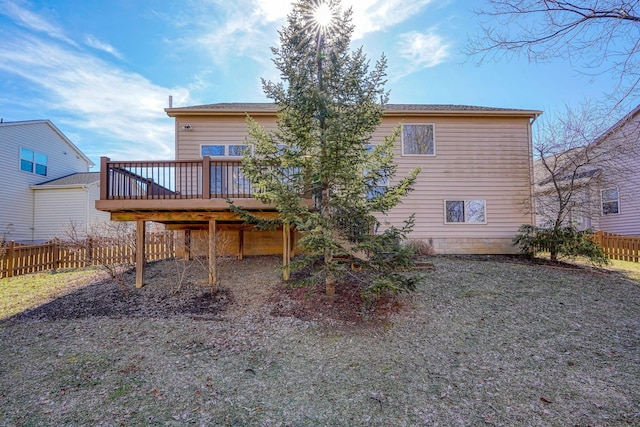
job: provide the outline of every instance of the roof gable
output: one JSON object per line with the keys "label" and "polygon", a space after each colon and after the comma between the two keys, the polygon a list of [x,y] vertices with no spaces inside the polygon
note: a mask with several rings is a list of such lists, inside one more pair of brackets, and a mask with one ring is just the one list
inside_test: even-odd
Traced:
{"label": "roof gable", "polygon": [[17,126],[27,126],[41,124],[45,124],[78,155],[90,166],[95,166],[94,162],[93,162],[71,141],[48,119],[43,119],[41,120],[15,121],[13,122],[0,122],[0,130],[2,127]]}

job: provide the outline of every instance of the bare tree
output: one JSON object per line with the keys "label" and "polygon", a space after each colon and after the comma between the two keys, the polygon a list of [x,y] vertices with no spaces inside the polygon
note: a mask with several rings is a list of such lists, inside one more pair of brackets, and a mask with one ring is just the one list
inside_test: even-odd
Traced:
{"label": "bare tree", "polygon": [[603,115],[588,104],[576,110],[568,109],[552,118],[538,122],[538,134],[534,145],[535,209],[538,225],[544,228],[552,230],[554,235],[561,235],[560,230],[565,227],[584,228],[590,227],[603,213],[601,190],[614,187],[625,179],[632,173],[636,160],[640,154],[640,121],[637,117],[638,108],[612,126],[603,119]]}
{"label": "bare tree", "polygon": [[497,59],[506,55],[525,55],[530,62],[543,62],[555,58],[563,58],[586,74],[605,74],[610,76],[616,85],[612,92],[617,104],[626,99],[633,99],[640,91],[640,1],[610,0],[569,1],[549,0],[486,0],[486,6],[475,11],[482,19],[480,33],[469,40],[466,51],[473,56],[479,56],[481,61],[487,59]]}

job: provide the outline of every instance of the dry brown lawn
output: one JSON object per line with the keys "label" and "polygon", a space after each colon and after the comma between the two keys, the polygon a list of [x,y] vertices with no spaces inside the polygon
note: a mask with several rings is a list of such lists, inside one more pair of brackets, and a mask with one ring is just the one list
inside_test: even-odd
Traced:
{"label": "dry brown lawn", "polygon": [[227,263],[222,269],[222,285],[214,295],[202,282],[206,273],[193,263],[178,286],[184,266],[174,260],[151,264],[147,276],[148,285],[139,290],[132,289],[133,276],[126,276],[130,294],[126,296],[118,285],[106,280],[82,286],[72,283],[68,293],[0,322],[0,426],[220,425],[225,426],[487,426],[640,426],[640,283],[619,273],[580,267],[528,263],[506,258],[433,258],[436,270],[428,273],[417,293],[381,304],[375,316],[353,308],[354,294],[345,290],[333,300],[317,295],[313,289],[284,289],[279,286],[278,257],[257,257]]}

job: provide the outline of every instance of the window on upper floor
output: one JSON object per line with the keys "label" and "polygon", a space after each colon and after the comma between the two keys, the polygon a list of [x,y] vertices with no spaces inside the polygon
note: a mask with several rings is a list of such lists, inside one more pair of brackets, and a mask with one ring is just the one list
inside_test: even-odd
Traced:
{"label": "window on upper floor", "polygon": [[434,124],[402,124],[402,156],[435,156],[435,147]]}
{"label": "window on upper floor", "polygon": [[246,150],[250,150],[250,146],[245,144],[217,144],[215,145],[201,145],[201,156],[220,157],[234,157],[238,158],[242,157]]}
{"label": "window on upper floor", "polygon": [[484,200],[445,200],[445,223],[469,223],[482,224],[486,223],[485,202]]}
{"label": "window on upper floor", "polygon": [[48,159],[47,155],[24,148],[20,148],[20,170],[31,173],[37,174],[43,176],[47,176],[48,163]]}
{"label": "window on upper floor", "polygon": [[602,209],[602,215],[618,214],[620,206],[619,205],[619,193],[617,188],[609,188],[601,191]]}

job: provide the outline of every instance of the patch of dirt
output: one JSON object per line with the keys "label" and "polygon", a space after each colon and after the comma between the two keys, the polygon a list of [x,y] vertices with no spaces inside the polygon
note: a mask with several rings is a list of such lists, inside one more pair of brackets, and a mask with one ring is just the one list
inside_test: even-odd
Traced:
{"label": "patch of dirt", "polygon": [[281,260],[279,256],[248,257],[243,260],[227,259],[221,261],[219,271],[219,283],[214,290],[207,284],[207,272],[200,259],[187,262],[180,260],[168,260],[151,263],[147,266],[144,286],[140,289],[135,289],[135,271],[124,274],[125,288],[111,280],[98,281],[82,288],[72,289],[70,293],[13,317],[11,321],[75,319],[94,317],[105,317],[116,318],[129,317],[166,318],[187,315],[203,321],[223,317],[235,318],[258,313],[281,317],[294,317],[301,320],[334,321],[352,324],[369,323],[400,310],[402,305],[397,298],[384,297],[374,303],[363,300],[360,285],[353,283],[341,283],[336,285],[336,296],[327,297],[323,285],[294,287],[281,281]]}
{"label": "patch of dirt", "polygon": [[383,319],[392,313],[397,313],[403,306],[399,297],[385,296],[376,301],[368,301],[363,297],[361,286],[355,283],[344,282],[336,285],[336,292],[334,296],[327,296],[323,284],[300,287],[294,287],[284,284],[275,287],[274,291],[269,301],[272,306],[270,314],[274,316],[294,317],[303,320],[312,320],[316,321],[329,320],[353,324],[371,323]]}

